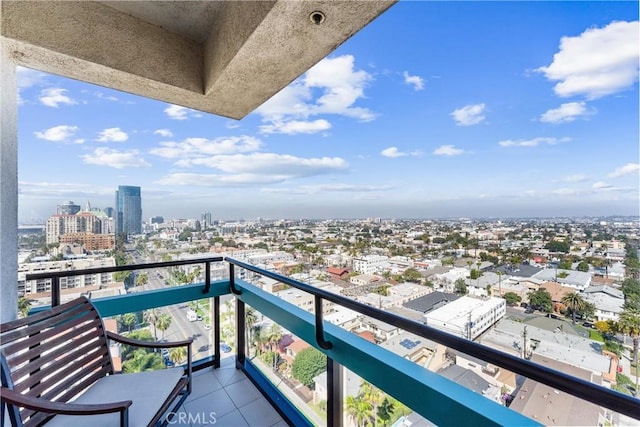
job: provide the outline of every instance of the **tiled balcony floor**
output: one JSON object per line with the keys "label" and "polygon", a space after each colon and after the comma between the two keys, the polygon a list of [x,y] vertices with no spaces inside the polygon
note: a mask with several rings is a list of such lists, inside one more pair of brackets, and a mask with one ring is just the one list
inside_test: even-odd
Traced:
{"label": "tiled balcony floor", "polygon": [[271,405],[245,375],[242,371],[235,369],[235,357],[222,358],[220,369],[204,369],[193,374],[193,385],[192,392],[169,425],[187,427],[204,427],[213,425],[235,427],[287,427],[286,423]]}

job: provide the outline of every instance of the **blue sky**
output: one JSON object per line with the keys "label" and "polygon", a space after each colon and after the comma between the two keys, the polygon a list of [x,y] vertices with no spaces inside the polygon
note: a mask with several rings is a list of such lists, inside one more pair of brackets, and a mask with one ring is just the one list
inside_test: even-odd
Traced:
{"label": "blue sky", "polygon": [[638,70],[639,50],[638,2],[399,2],[282,91],[239,122],[31,70],[19,69],[19,219],[23,223],[54,214],[57,204],[67,200],[99,207],[113,206],[117,185],[134,185],[142,187],[143,216],[196,217],[209,210],[215,218],[405,218],[639,215],[639,121]]}

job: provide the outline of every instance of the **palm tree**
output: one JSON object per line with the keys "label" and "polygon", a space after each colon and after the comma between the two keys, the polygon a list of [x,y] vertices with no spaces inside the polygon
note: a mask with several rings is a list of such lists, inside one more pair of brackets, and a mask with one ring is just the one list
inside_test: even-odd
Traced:
{"label": "palm tree", "polygon": [[245,311],[245,334],[246,332],[245,340],[248,347],[248,352],[250,357],[251,349],[253,346],[251,341],[252,337],[253,327],[257,321],[257,315],[256,310],[251,307],[247,307]]}
{"label": "palm tree", "polygon": [[155,342],[156,341],[158,340],[157,335],[157,323],[159,315],[158,310],[156,309],[145,310],[144,315],[145,321],[149,323],[149,324],[153,326]]}
{"label": "palm tree", "polygon": [[164,334],[166,330],[170,327],[172,320],[171,316],[165,313],[162,313],[158,315],[155,326],[158,329],[162,332],[162,339],[164,339]]}
{"label": "palm tree", "polygon": [[380,390],[367,381],[363,381],[360,387],[359,395],[363,399],[371,404],[373,408],[373,412],[374,426],[378,425],[377,424],[377,416],[379,406],[382,404],[383,397]]}
{"label": "palm tree", "polygon": [[135,314],[131,313],[126,313],[121,316],[120,317],[120,322],[121,322],[123,326],[127,327],[127,329],[130,333],[131,327],[136,323],[137,319]]}
{"label": "palm tree", "polygon": [[18,310],[19,312],[22,317],[26,317],[28,314],[30,310],[31,305],[31,301],[23,296],[19,298],[18,303]]}
{"label": "palm tree", "polygon": [[182,362],[185,358],[187,354],[187,352],[186,347],[182,346],[180,347],[176,347],[172,348],[169,352],[169,358],[173,363],[177,365]]}
{"label": "palm tree", "polygon": [[635,373],[636,375],[636,390],[638,387],[638,350],[640,334],[640,311],[633,309],[625,309],[620,313],[616,328],[618,331],[624,334],[628,334],[633,340],[633,358],[636,369]]}
{"label": "palm tree", "polygon": [[355,397],[353,396],[347,396],[345,403],[346,408],[345,409],[348,415],[356,425],[358,427],[367,425],[367,422],[370,422],[372,417],[372,405],[360,396]]}
{"label": "palm tree", "polygon": [[579,294],[575,292],[570,293],[565,295],[562,299],[562,303],[569,308],[572,312],[572,321],[575,325],[576,312],[584,308],[586,304],[586,302]]}
{"label": "palm tree", "polygon": [[144,286],[147,282],[148,284],[148,277],[147,273],[141,273],[137,275],[135,281],[135,285],[136,287],[141,286],[139,287],[144,288]]}

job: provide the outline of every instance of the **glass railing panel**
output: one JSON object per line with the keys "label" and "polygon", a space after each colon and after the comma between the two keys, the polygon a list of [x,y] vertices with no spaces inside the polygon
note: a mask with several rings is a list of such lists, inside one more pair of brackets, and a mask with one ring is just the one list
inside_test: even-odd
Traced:
{"label": "glass railing panel", "polygon": [[343,383],[343,425],[361,425],[384,426],[397,425],[401,426],[418,425],[431,425],[428,421],[401,402],[383,391],[345,367],[341,367]]}
{"label": "glass railing panel", "polygon": [[323,426],[327,425],[326,390],[327,386],[326,371],[326,356],[309,344],[250,306],[246,304],[245,308],[246,320],[246,358],[310,421],[315,425]]}

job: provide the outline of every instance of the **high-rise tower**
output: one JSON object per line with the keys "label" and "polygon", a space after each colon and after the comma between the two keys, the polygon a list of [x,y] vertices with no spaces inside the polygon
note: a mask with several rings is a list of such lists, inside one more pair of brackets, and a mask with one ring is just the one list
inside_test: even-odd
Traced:
{"label": "high-rise tower", "polygon": [[116,234],[141,234],[142,230],[141,192],[140,187],[130,186],[119,186],[116,192],[115,222],[116,230]]}

